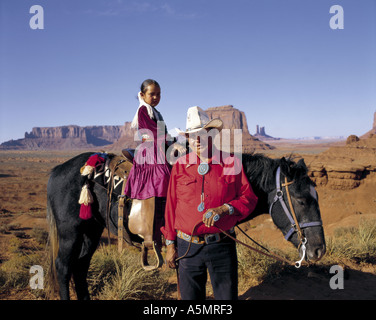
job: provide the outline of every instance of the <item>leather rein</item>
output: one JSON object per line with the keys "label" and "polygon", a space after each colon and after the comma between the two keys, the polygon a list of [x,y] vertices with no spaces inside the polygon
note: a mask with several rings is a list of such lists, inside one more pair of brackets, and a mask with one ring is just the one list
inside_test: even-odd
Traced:
{"label": "leather rein", "polygon": [[[218,227],[221,232],[234,241],[256,252],[275,259],[286,263],[290,265],[294,264],[296,268],[300,268],[306,254],[306,247],[307,239],[304,235],[302,229],[309,227],[322,226],[322,220],[318,221],[302,223],[299,223],[292,203],[290,192],[288,187],[295,182],[294,180],[289,182],[287,181],[287,177],[285,176],[285,181],[282,185],[280,181],[281,172],[281,168],[278,166],[276,173],[276,194],[271,205],[269,209],[269,214],[272,215],[273,205],[278,201],[281,205],[283,209],[291,224],[290,230],[286,234],[284,239],[289,240],[292,235],[297,232],[299,239],[300,243],[298,249],[302,248],[302,256],[300,260],[293,263],[282,257],[274,253],[269,252],[267,249],[263,247],[247,235],[245,233],[239,226],[237,226],[239,230],[243,232],[246,236],[259,246],[268,252],[268,253],[257,249],[239,240],[232,236],[227,232]],[[285,188],[288,202],[291,212],[288,208],[284,200],[283,195],[284,195],[282,189]],[[176,259],[176,261],[184,258],[188,253],[190,248],[191,242],[190,242],[186,253],[182,256]],[[196,224],[193,229],[191,235],[197,226],[197,225],[203,221],[199,220]]]}
{"label": "leather rein", "polygon": [[[322,221],[304,222],[299,223],[293,206],[288,186],[294,183],[294,181],[288,182],[286,175],[284,181],[285,181],[282,185],[280,181],[281,172],[281,168],[278,166],[276,174],[276,194],[271,205],[269,209],[269,213],[272,217],[272,212],[274,204],[278,201],[281,205],[285,213],[291,224],[290,230],[286,233],[285,238],[287,241],[296,232],[300,241],[299,248],[302,248],[302,256],[300,260],[295,263],[295,267],[299,268],[306,255],[306,247],[307,239],[304,235],[302,229],[309,227],[322,226]],[[283,197],[283,193],[282,188],[285,187],[287,197],[290,210],[287,207]]]}

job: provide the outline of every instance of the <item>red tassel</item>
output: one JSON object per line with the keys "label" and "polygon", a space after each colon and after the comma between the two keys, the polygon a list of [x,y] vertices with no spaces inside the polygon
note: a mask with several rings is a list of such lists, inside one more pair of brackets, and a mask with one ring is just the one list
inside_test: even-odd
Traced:
{"label": "red tassel", "polygon": [[81,204],[79,217],[84,220],[87,220],[91,218],[92,216],[91,206],[90,204],[86,205],[85,204]]}

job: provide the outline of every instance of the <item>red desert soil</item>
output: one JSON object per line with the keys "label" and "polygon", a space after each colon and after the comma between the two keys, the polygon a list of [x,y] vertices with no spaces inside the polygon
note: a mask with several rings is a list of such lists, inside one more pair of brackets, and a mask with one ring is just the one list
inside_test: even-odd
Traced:
{"label": "red desert soil", "polygon": [[[29,234],[35,226],[48,229],[45,218],[46,212],[46,186],[50,170],[55,166],[76,155],[81,152],[13,151],[1,151],[0,156],[0,224],[12,224],[17,225],[17,229]],[[301,268],[299,273],[295,272],[273,281],[252,286],[240,293],[240,299],[376,299],[376,267],[372,265],[359,265],[354,263],[339,261],[339,264],[346,267],[345,290],[332,290],[329,286],[329,280],[332,275],[327,272],[317,272],[307,267]],[[356,226],[362,218],[369,218],[376,219],[376,212],[375,208],[376,200],[376,171],[370,170],[366,177],[359,180],[358,186],[353,188],[346,182],[342,188],[336,183],[330,183],[342,178],[328,170],[326,180],[324,175],[318,174],[313,178],[319,182],[317,189],[326,238],[332,235],[337,227]],[[321,171],[319,162],[323,159],[327,167],[334,152],[336,157],[332,159],[331,167],[348,162],[357,167],[356,161],[350,161],[349,150],[343,151],[346,146],[341,145],[334,151],[328,145],[291,144],[278,142],[277,149],[267,152],[270,157],[279,157],[293,153],[300,156],[304,157],[307,164],[313,164],[316,173]],[[276,229],[268,215],[264,214],[248,222],[243,228],[255,239],[261,241],[269,246],[284,250],[291,250],[292,245],[283,240],[281,233]],[[8,242],[14,234],[6,234],[0,233],[0,262],[8,260]],[[10,295],[0,297],[0,299],[28,299],[19,294],[14,296]],[[369,161],[369,165],[376,163],[372,157],[367,160],[363,156],[362,163]],[[342,180],[347,181],[345,175]]]}

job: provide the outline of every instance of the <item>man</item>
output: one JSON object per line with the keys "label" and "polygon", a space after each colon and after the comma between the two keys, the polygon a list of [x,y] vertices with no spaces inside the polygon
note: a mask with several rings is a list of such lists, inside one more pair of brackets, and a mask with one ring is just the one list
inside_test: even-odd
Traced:
{"label": "man", "polygon": [[188,139],[192,152],[178,159],[172,170],[167,196],[165,215],[165,226],[161,228],[166,240],[167,249],[166,260],[170,268],[176,268],[176,258],[179,257],[178,268],[180,293],[183,300],[201,300],[206,298],[205,289],[208,270],[213,288],[215,298],[221,300],[235,300],[238,296],[238,279],[236,246],[234,241],[220,232],[220,228],[234,235],[233,229],[237,222],[247,217],[255,209],[257,198],[252,189],[245,174],[240,160],[215,148],[212,139],[221,131],[223,124],[219,118],[211,120],[201,108],[193,107],[188,109],[187,118],[187,129],[184,133]]}

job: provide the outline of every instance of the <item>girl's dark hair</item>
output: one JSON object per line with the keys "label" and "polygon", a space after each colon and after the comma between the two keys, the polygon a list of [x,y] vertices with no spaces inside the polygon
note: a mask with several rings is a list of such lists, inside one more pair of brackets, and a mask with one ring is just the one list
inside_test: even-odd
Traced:
{"label": "girl's dark hair", "polygon": [[160,89],[160,86],[157,81],[156,81],[152,79],[148,79],[144,81],[141,86],[141,91],[142,93],[146,93],[147,89],[148,86],[153,84],[154,85],[159,87]]}

